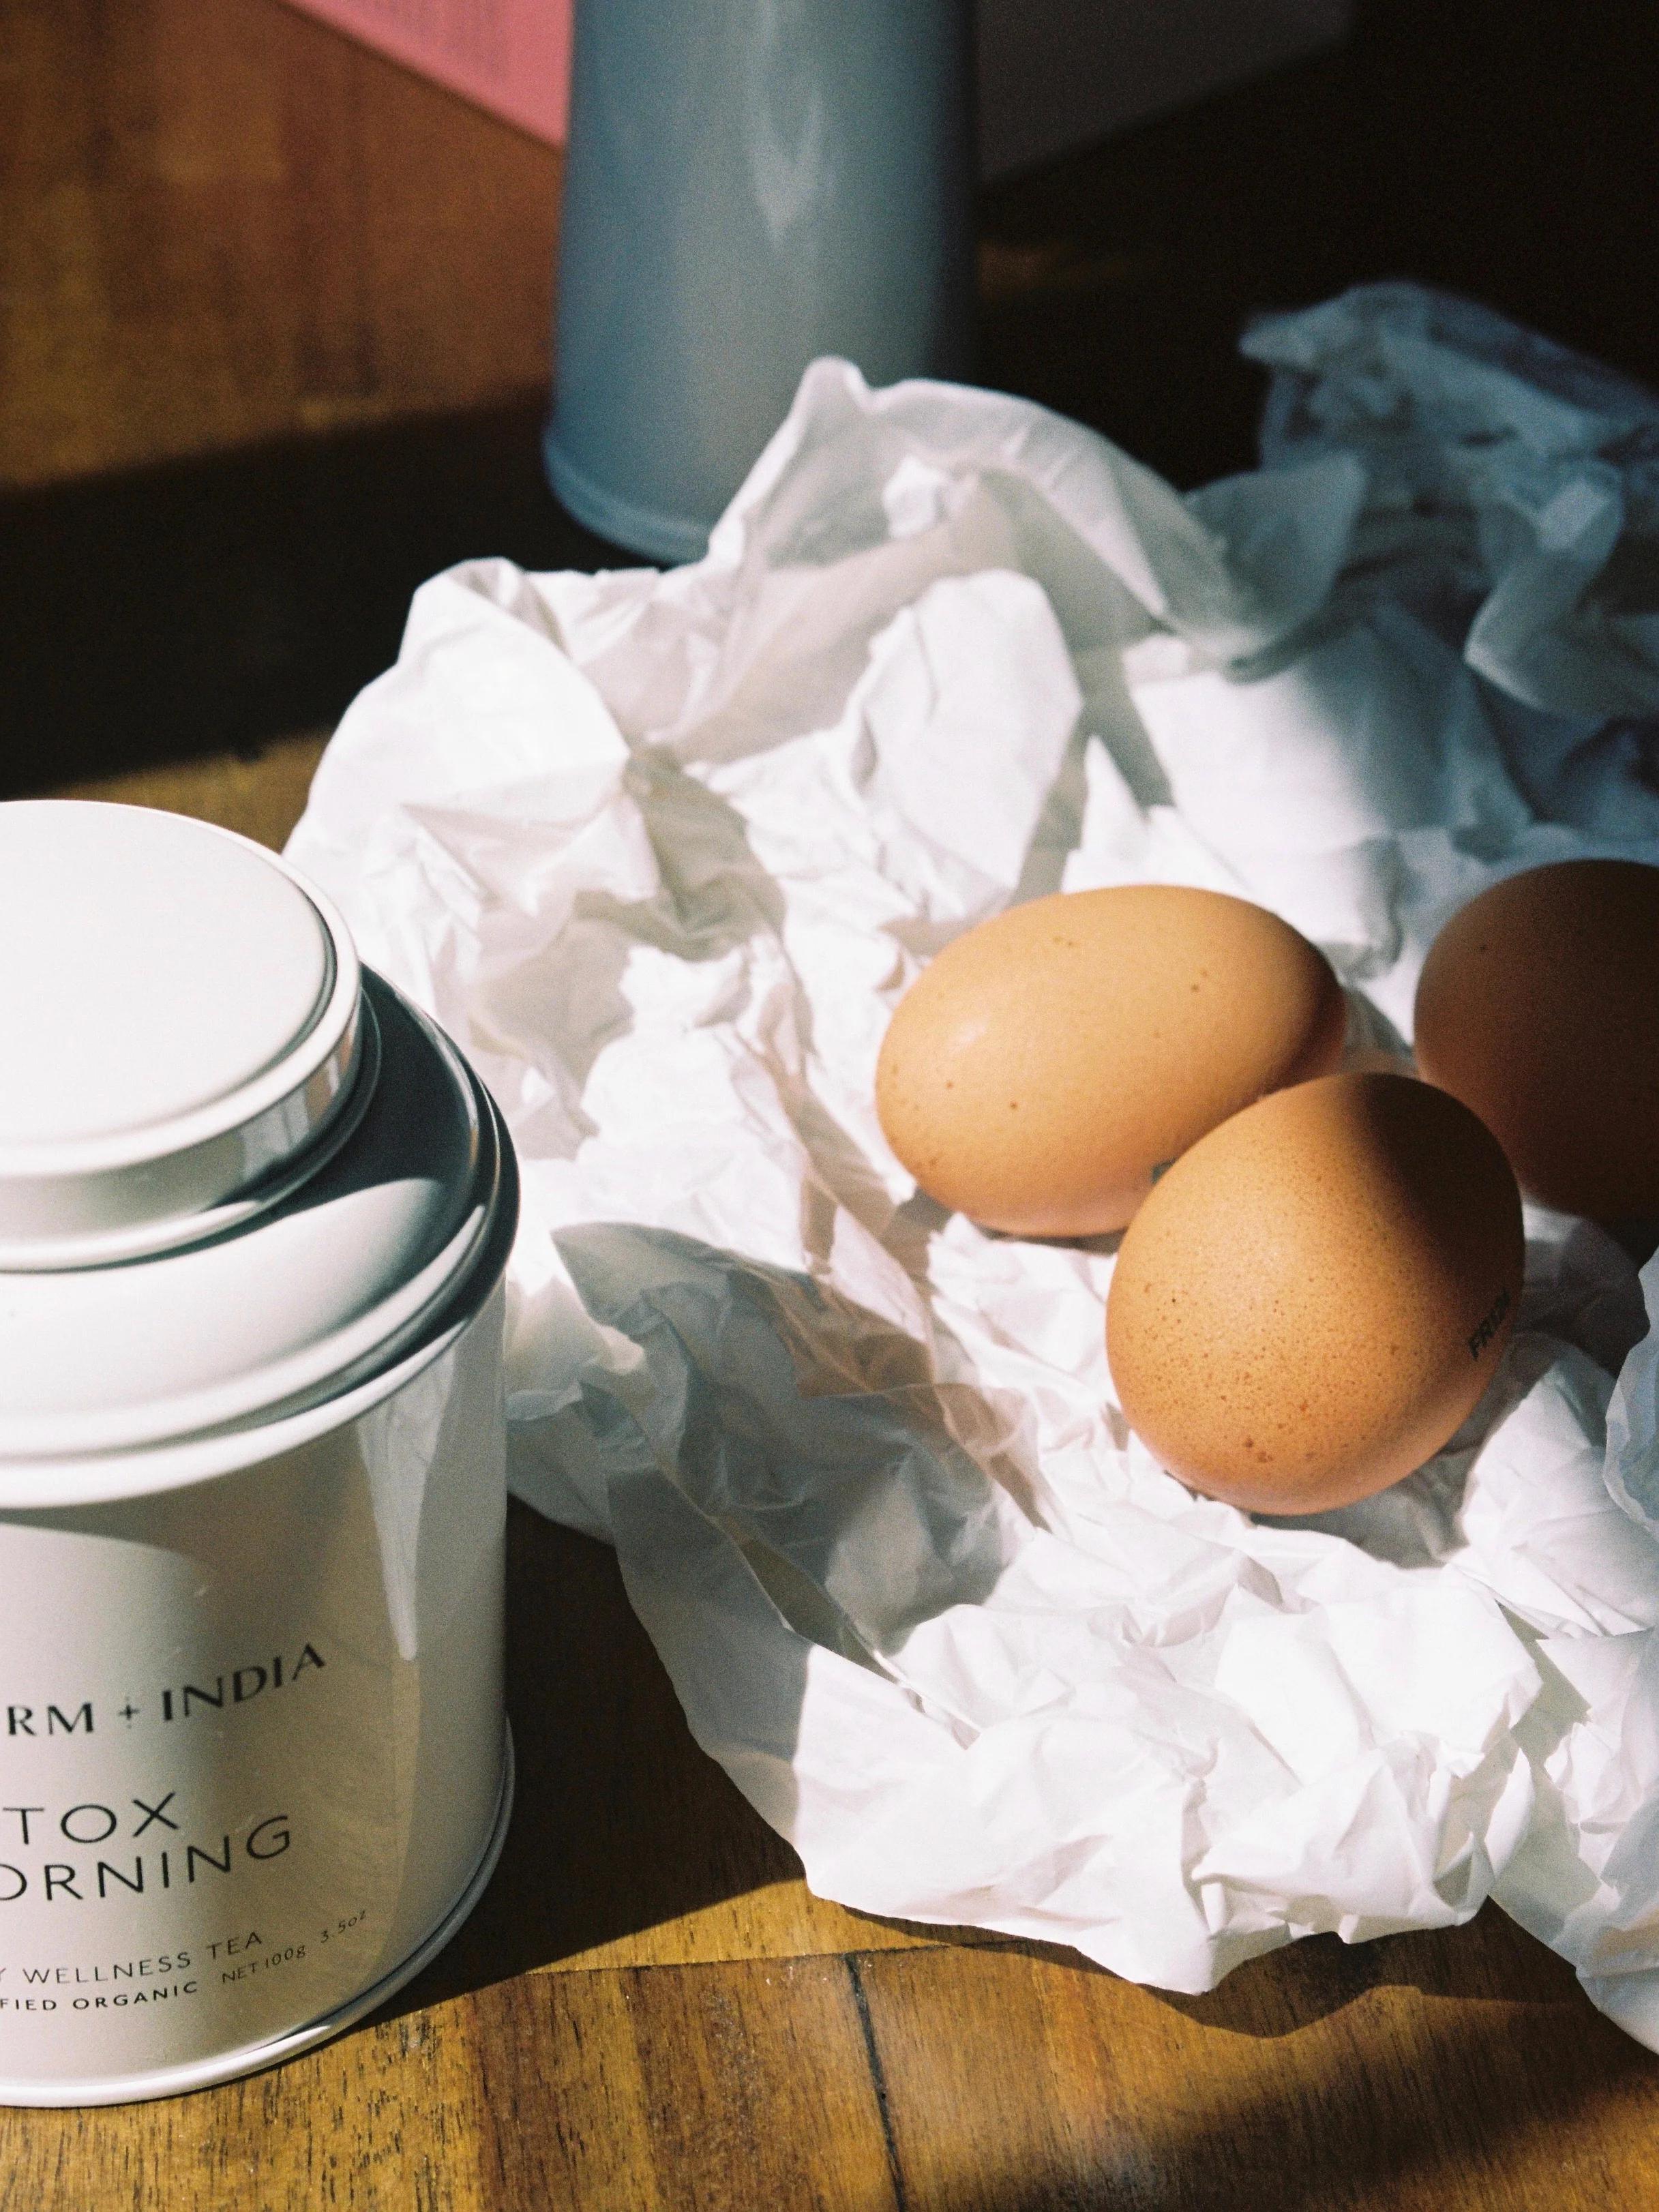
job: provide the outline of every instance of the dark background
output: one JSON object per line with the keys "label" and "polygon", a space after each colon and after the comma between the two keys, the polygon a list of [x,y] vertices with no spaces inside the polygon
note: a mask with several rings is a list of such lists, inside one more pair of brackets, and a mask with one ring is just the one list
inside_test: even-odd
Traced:
{"label": "dark background", "polygon": [[[1252,311],[1307,303],[1361,280],[1408,276],[1462,290],[1659,386],[1659,323],[1653,308],[1659,202],[1659,9],[1647,0],[1363,0],[1346,47],[986,191],[981,204],[983,380],[1091,422],[1185,487],[1251,464],[1261,379],[1234,350]],[[543,486],[537,441],[544,403],[533,345],[544,270],[526,271],[528,302],[514,305],[512,389],[380,404],[322,409],[316,424],[271,436],[258,407],[235,435],[235,386],[201,443],[141,466],[37,464],[31,378],[76,374],[21,342],[32,265],[16,252],[0,285],[0,414],[13,410],[9,486],[0,480],[0,793],[18,793],[142,763],[234,748],[332,722],[357,689],[393,658],[410,589],[424,576],[463,556],[500,552],[531,567],[593,566],[621,558],[561,514]],[[179,75],[141,52],[113,9],[0,0],[33,42],[0,127],[0,215],[18,236],[77,161],[83,189],[118,207],[125,152],[156,119],[128,129],[129,76],[154,110]],[[461,118],[469,220],[458,254],[551,258],[533,213],[493,241],[492,210],[556,192],[557,160],[483,118]],[[321,95],[358,106],[391,66],[264,0],[240,0],[243,35],[296,76],[290,112],[311,117]],[[251,277],[239,308],[236,208],[227,199],[224,235],[211,240],[217,311],[258,319],[270,306]],[[70,151],[40,155],[58,72],[83,100],[87,70],[103,90]],[[327,233],[289,253],[295,290],[337,282]],[[237,101],[193,83],[191,130],[236,129]],[[355,143],[342,127],[327,143],[284,142],[301,179]],[[386,82],[386,96],[440,119],[456,104],[432,88]],[[428,163],[402,213],[430,225],[445,183]],[[495,193],[479,165],[497,157],[511,177]],[[258,385],[257,341],[249,342],[246,384]],[[169,37],[189,32],[175,0]]]}

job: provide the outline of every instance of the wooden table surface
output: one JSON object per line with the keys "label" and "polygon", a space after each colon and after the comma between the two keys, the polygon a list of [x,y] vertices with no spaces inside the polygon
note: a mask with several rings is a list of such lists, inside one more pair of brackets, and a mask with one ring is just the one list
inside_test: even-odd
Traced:
{"label": "wooden table surface", "polygon": [[[510,1529],[510,1692],[521,1781],[507,1850],[489,1893],[453,1947],[380,2016],[273,2074],[157,2105],[82,2112],[0,2112],[0,2212],[499,2210],[1048,2212],[1082,2207],[1577,2212],[1659,2204],[1659,2063],[1593,2013],[1565,1967],[1491,1910],[1461,1931],[1346,1948],[1322,1938],[1243,1968],[1209,1998],[1160,1996],[1036,1947],[881,1923],[811,1899],[793,1857],[695,1747],[606,1550],[515,1508]],[[199,813],[278,844],[302,805],[323,726],[391,653],[411,583],[469,552],[590,566],[605,550],[557,514],[538,477],[557,157],[270,0],[0,0],[0,715],[9,733],[0,790],[76,787]],[[1547,0],[1364,0],[1351,50],[986,195],[983,225],[986,375],[1094,421],[1183,483],[1247,464],[1258,389],[1230,351],[1242,313],[1398,272],[1459,284],[1656,380],[1653,9]]]}

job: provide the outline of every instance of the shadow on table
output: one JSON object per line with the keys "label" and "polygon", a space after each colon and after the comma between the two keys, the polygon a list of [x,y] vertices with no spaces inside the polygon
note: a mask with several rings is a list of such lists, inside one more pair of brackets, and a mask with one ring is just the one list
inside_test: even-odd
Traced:
{"label": "shadow on table", "polygon": [[[837,1651],[856,1666],[945,1605],[985,1595],[1006,1564],[1002,1522],[991,1506],[987,1471],[1018,1486],[1009,1410],[967,1383],[936,1380],[928,1352],[909,1335],[806,1273],[742,1259],[689,1236],[628,1223],[593,1223],[560,1232],[560,1254],[590,1318],[641,1348],[652,1412],[592,1380],[569,1449],[599,1455],[629,1573],[627,1585],[612,1552],[516,1504],[509,1523],[507,1686],[519,1763],[518,1802],[500,1872],[457,1941],[402,1998],[401,2010],[544,1966],[800,1873],[797,1857],[698,1747],[641,1620],[674,1658],[689,1706],[744,1752],[747,1786],[780,1827],[788,1826],[793,1752],[811,1645]],[[836,1225],[832,1212],[808,1206],[802,1234],[827,1262]],[[662,1482],[653,1470],[672,1449],[678,1479]],[[535,1475],[534,1436],[524,1442],[520,1474]],[[860,1593],[855,1616],[832,1593],[841,1586]],[[683,1618],[694,1602],[702,1607],[695,1635]],[[843,1139],[827,1127],[816,1156]]]}
{"label": "shadow on table", "polygon": [[1571,1966],[1490,1905],[1464,1929],[1403,1934],[1348,1946],[1332,1935],[1306,1938],[1238,1968],[1215,1990],[1196,1996],[1159,1991],[1159,2000],[1197,2023],[1261,2039],[1290,2034],[1379,1990],[1413,1988],[1426,1996],[1541,2006],[1566,2005],[1589,2011]]}
{"label": "shadow on table", "polygon": [[517,1765],[516,1806],[501,1862],[484,1897],[447,1949],[378,2016],[392,2017],[574,1955],[712,1904],[799,1875],[797,1856],[753,1811],[719,1766],[696,1746],[666,1673],[629,1605],[613,1551],[512,1502],[508,1525],[507,1686]]}
{"label": "shadow on table", "polygon": [[[672,1683],[633,1606],[678,1659],[694,1712],[705,1677],[721,1680],[717,1725],[748,1757],[750,1787],[782,1826],[809,1644],[839,1651],[855,1663],[942,1606],[988,1592],[1006,1564],[1001,1523],[989,1507],[986,1469],[1017,1485],[1006,1413],[968,1384],[935,1381],[927,1352],[908,1335],[805,1274],[738,1258],[690,1237],[632,1224],[597,1223],[561,1232],[559,1249],[589,1316],[639,1346],[672,1443],[598,1382],[586,1391],[585,1437],[624,1471],[610,1498],[629,1563],[628,1589],[611,1552],[515,1504],[509,1526],[507,1687],[519,1762],[518,1802],[500,1871],[459,1939],[404,1996],[402,2010],[567,1957],[799,1874],[799,1860],[695,1742]],[[744,1605],[721,1602],[734,1577],[748,1595],[757,1582],[795,1637],[757,1629]],[[700,1638],[676,1631],[691,1589],[711,1600]],[[826,1545],[836,1572],[863,1594],[856,1620],[836,1602]],[[804,1233],[827,1259],[834,1217],[812,1211]],[[652,1453],[678,1454],[678,1483],[648,1480]]]}
{"label": "shadow on table", "polygon": [[1257,2069],[1230,2095],[1226,2063],[1196,2075],[1184,2094],[1163,2095],[1095,2145],[1085,2160],[1047,2160],[1047,2172],[978,2176],[951,2197],[952,2212],[1079,2212],[1082,2207],[1154,2212],[1392,2212],[1405,2206],[1574,2208],[1651,2200],[1620,2192],[1614,2172],[1631,2181],[1659,2106],[1652,2057],[1603,2020],[1547,2002],[1368,2021],[1370,2035],[1328,2039],[1315,2063],[1287,2062],[1268,2080]]}
{"label": "shadow on table", "polygon": [[425,578],[463,558],[505,554],[527,567],[594,568],[630,560],[578,525],[556,503],[543,478],[538,439],[545,398],[532,393],[509,404],[193,457],[89,479],[0,490],[0,639],[4,639],[6,746],[0,760],[0,793],[15,797],[71,781],[228,750],[246,750],[276,736],[332,725],[359,689],[395,660],[411,593]]}
{"label": "shadow on table", "polygon": [[[1044,1982],[1041,1996],[1046,2087],[1041,2094],[1007,2096],[992,2078],[1008,2051],[974,2047],[971,2002],[968,2027],[911,2006],[907,2017],[918,2047],[889,2037],[882,2053],[901,2166],[920,2142],[927,2169],[920,2199],[961,2212],[1382,2212],[1382,2208],[1504,2204],[1574,2207],[1650,2200],[1625,2190],[1659,2113],[1659,2069],[1651,2056],[1590,2008],[1566,1966],[1490,1907],[1469,1927],[1347,1947],[1325,1937],[1298,1943],[1239,1971],[1217,1991],[1196,1999],[1150,1991],[1129,2006],[1103,1971],[1068,1961],[1083,1986]],[[938,2085],[962,2037],[975,2053],[956,2096],[981,2094],[1001,2119],[950,2122]],[[921,1982],[926,1966],[916,1954],[864,1963],[878,1979]],[[1032,2025],[1018,1978],[1003,1986],[1009,2027]],[[1021,1945],[1029,1954],[1062,1960],[1066,1954]],[[876,2018],[890,2023],[896,2010],[890,1996]]]}
{"label": "shadow on table", "polygon": [[[1201,2027],[1262,2040],[1290,2036],[1340,2013],[1375,1990],[1413,1988],[1425,1996],[1535,2006],[1565,2005],[1601,2023],[1580,1990],[1572,1967],[1490,1904],[1464,1928],[1403,1934],[1351,1945],[1329,1934],[1304,1938],[1236,1969],[1216,1990],[1196,1996],[1147,1987],[1146,1995]],[[932,1928],[921,1932],[963,1948],[1005,1952],[1111,1980],[1111,1972],[1063,1945],[1003,1936],[972,1928]],[[909,1923],[872,1918],[872,1925],[908,1929]]]}

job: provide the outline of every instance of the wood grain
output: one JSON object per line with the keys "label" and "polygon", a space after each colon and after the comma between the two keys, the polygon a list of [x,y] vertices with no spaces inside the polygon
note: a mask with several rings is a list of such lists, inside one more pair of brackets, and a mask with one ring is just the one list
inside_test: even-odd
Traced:
{"label": "wood grain", "polygon": [[559,167],[558,153],[274,0],[0,0],[0,483],[37,485],[194,453],[498,402],[546,386]]}
{"label": "wood grain", "polygon": [[854,1961],[872,2026],[907,2212],[953,2212],[969,2204],[1018,2212],[1079,2203],[1227,2212],[1432,2212],[1459,2205],[1495,2211],[1659,2203],[1659,2067],[1605,2021],[1590,2019],[1571,1978],[1492,1918],[1453,1937],[1388,1939],[1349,1954],[1325,1938],[1241,1970],[1211,1999],[1171,2000],[1083,1968],[1017,1956],[937,1952]]}
{"label": "wood grain", "polygon": [[3,2211],[121,2204],[294,2212],[317,2206],[488,2212],[568,2203],[592,2212],[748,2212],[752,2206],[823,2206],[838,2212],[1058,2212],[1081,2205],[1182,2212],[1576,2212],[1659,2203],[1659,2073],[1648,2056],[1583,2010],[1572,1985],[1493,1923],[1450,1938],[1395,1938],[1350,1956],[1322,1942],[1247,1969],[1210,2000],[1172,2001],[1084,1966],[1009,1952],[947,1949],[524,1976],[376,2024],[270,2075],[174,2102],[122,2111],[0,2116]]}

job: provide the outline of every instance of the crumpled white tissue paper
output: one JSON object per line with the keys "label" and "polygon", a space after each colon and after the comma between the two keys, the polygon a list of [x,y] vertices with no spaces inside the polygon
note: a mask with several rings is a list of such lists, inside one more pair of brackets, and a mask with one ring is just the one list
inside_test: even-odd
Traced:
{"label": "crumpled white tissue paper", "polygon": [[1584,851],[1659,854],[1659,401],[1468,304],[1389,285],[1257,325],[1246,349],[1273,370],[1261,470],[1183,496],[1096,434],[1012,398],[918,382],[872,392],[846,363],[820,361],[697,565],[671,573],[526,575],[501,560],[467,563],[418,592],[398,665],[356,701],[325,757],[290,852],[344,907],[365,957],[447,1023],[495,1090],[520,1150],[526,1203],[510,1281],[511,1467],[520,1496],[616,1546],[628,1587],[704,1746],[800,1854],[817,1891],[871,1911],[1060,1941],[1126,1975],[1187,1991],[1307,1930],[1360,1937],[1464,1920],[1490,1895],[1573,1962],[1595,2003],[1659,2049],[1659,1346],[1643,1336],[1659,1285],[1589,1224],[1529,1215],[1529,1296],[1500,1378],[1467,1428],[1431,1466],[1374,1502],[1301,1524],[1261,1522],[1177,1486],[1125,1428],[1102,1346],[1111,1244],[1032,1244],[984,1232],[920,1197],[879,1134],[872,1072],[891,1008],[934,950],[1015,898],[1146,878],[1242,890],[1321,943],[1352,992],[1356,1043],[1400,1048],[1426,945],[1455,907],[1504,872]]}

